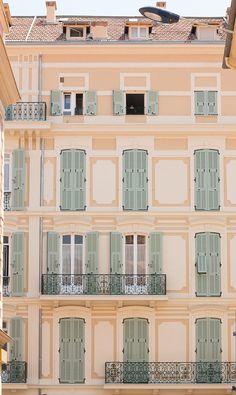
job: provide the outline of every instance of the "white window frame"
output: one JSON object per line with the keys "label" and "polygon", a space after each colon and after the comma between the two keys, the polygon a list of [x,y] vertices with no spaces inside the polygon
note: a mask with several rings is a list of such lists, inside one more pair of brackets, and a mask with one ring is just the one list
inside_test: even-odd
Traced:
{"label": "white window frame", "polygon": [[4,192],[11,192],[12,188],[12,182],[11,184],[12,176],[12,170],[11,155],[8,153],[7,152],[4,156],[4,169],[5,169],[5,165],[8,165],[9,167],[9,178],[8,182],[9,188],[7,189],[5,189],[5,170],[4,172]]}
{"label": "white window frame", "polygon": [[[75,236],[81,236],[83,237],[82,250],[82,273],[80,274],[84,274],[85,272],[85,236],[84,234],[74,233],[64,233],[61,235],[60,246],[60,274],[66,274],[64,273],[63,272],[63,236],[70,236],[71,238],[71,242],[70,246],[71,250],[71,273],[68,274],[74,275],[74,269],[75,258],[74,260],[75,254]],[[73,270],[72,268],[73,266]]]}
{"label": "white window frame", "polygon": [[[66,39],[69,40],[85,40],[86,38],[86,34],[87,26],[85,25],[78,25],[74,26],[67,26],[66,29]],[[74,29],[79,28],[83,29],[83,36],[81,37],[71,37],[71,29]]]}
{"label": "white window frame", "polygon": [[[76,100],[76,94],[82,94],[83,96],[82,114],[80,115],[84,115],[84,109],[85,111],[84,102],[84,92],[78,91],[64,91],[63,94],[63,115],[75,116]],[[66,95],[70,95],[70,107],[69,109],[65,109],[65,97]]]}
{"label": "white window frame", "polygon": [[132,236],[134,237],[133,252],[133,275],[137,275],[137,268],[138,262],[137,258],[138,254],[138,250],[137,248],[138,244],[137,242],[138,236],[141,236],[145,237],[145,273],[141,273],[144,275],[146,275],[148,271],[147,268],[148,257],[148,253],[147,249],[148,245],[147,241],[148,239],[147,235],[142,233],[128,233],[123,236],[124,247],[123,249],[124,253],[123,259],[124,263],[123,268],[124,274],[128,274],[126,272],[126,236]]}
{"label": "white window frame", "polygon": [[218,26],[214,26],[208,25],[210,26],[198,26],[197,28],[196,35],[198,40],[201,41],[219,41],[220,39],[219,35],[217,33]]}
{"label": "white window frame", "polygon": [[[131,40],[135,40],[137,39],[142,40],[142,39],[144,40],[148,38],[149,36],[149,27],[145,26],[133,25],[131,26],[129,26],[129,39]],[[145,37],[141,36],[140,31],[141,33],[141,29],[145,29],[146,30],[146,34]],[[135,36],[132,35],[132,30],[133,28],[137,29],[137,35]]]}

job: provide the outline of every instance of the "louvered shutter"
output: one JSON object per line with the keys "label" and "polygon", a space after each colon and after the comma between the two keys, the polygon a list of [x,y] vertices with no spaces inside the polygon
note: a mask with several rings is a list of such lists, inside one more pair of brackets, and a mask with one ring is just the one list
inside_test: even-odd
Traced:
{"label": "louvered shutter", "polygon": [[60,319],[59,324],[59,343],[60,341],[59,350],[59,379],[60,383],[73,383],[73,346],[74,348],[73,339],[73,319],[69,318]]}
{"label": "louvered shutter", "polygon": [[195,104],[195,115],[207,115],[206,108],[207,110],[206,103],[206,98],[205,91],[196,91],[194,92]]}
{"label": "louvered shutter", "polygon": [[220,240],[220,235],[215,233],[210,233],[209,235],[208,233],[209,243],[209,259],[208,270],[209,292],[209,296],[220,296],[221,294],[221,267],[220,269],[221,261]]}
{"label": "louvered shutter", "polygon": [[148,336],[148,319],[138,318],[134,320],[136,321],[136,327],[137,335],[135,336],[137,349],[136,350],[136,361],[139,362],[148,362],[149,345]]}
{"label": "louvered shutter", "polygon": [[155,232],[154,232],[150,234],[149,239],[149,273],[152,274],[157,274],[162,273],[162,237],[161,233]]}
{"label": "louvered shutter", "polygon": [[85,379],[85,362],[84,358],[85,354],[85,335],[84,320],[82,319],[77,319],[77,318],[73,320],[73,324],[74,328],[72,350],[73,348],[73,365],[72,369],[73,375],[73,382],[76,383],[84,383]]}
{"label": "louvered shutter", "polygon": [[10,121],[13,120],[13,105],[10,105],[6,107],[5,112],[5,119],[6,121]]}
{"label": "louvered shutter", "polygon": [[22,318],[20,317],[15,317],[10,320],[10,336],[12,339],[10,343],[10,361],[22,361],[22,350],[23,330],[23,325]]}
{"label": "louvered shutter", "polygon": [[74,167],[73,165],[74,173],[74,186],[73,191],[74,197],[73,202],[74,200],[74,205],[73,209],[76,210],[84,210],[85,208],[85,195],[86,189],[85,191],[86,173],[86,156],[85,151],[81,150],[75,150],[74,153]]}
{"label": "louvered shutter", "polygon": [[58,233],[54,232],[48,232],[47,237],[47,273],[50,274],[58,274],[59,272],[59,237]]}
{"label": "louvered shutter", "polygon": [[208,205],[208,176],[207,172],[208,168],[207,163],[208,159],[207,150],[196,150],[194,154],[195,158],[195,209],[198,210],[203,210],[207,209]]}
{"label": "louvered shutter", "polygon": [[146,151],[142,150],[136,150],[135,154],[136,158],[136,177],[135,188],[135,209],[138,210],[147,210],[148,208],[148,179],[147,175],[148,169],[148,156]]}
{"label": "louvered shutter", "polygon": [[219,175],[220,177],[219,170],[219,152],[216,150],[209,150],[207,151],[208,161],[208,176],[207,174],[208,182],[208,210],[219,210],[220,208],[220,180]]}
{"label": "louvered shutter", "polygon": [[196,234],[195,241],[195,245],[196,267],[196,295],[199,296],[207,296],[208,292],[208,265],[209,261],[208,244],[208,235],[205,233],[198,233],[200,234]]}
{"label": "louvered shutter", "polygon": [[13,151],[12,158],[12,173],[13,177],[12,182],[12,210],[23,210],[24,208],[25,183],[25,154],[24,150],[20,149],[18,149]]}
{"label": "louvered shutter", "polygon": [[96,91],[87,91],[85,94],[85,101],[86,115],[96,115],[97,111],[97,95]]}
{"label": "louvered shutter", "polygon": [[122,246],[122,233],[113,232],[111,233],[110,234],[110,270],[111,274],[122,274],[123,270],[123,265]]}
{"label": "louvered shutter", "polygon": [[72,150],[65,150],[61,151],[61,180],[60,178],[61,186],[61,210],[72,210],[74,206],[74,198],[73,187],[75,174],[74,167],[74,151]]}
{"label": "louvered shutter", "polygon": [[124,210],[135,210],[135,194],[136,172],[136,154],[135,150],[127,150],[123,152],[123,206]]}
{"label": "louvered shutter", "polygon": [[123,115],[126,113],[125,109],[124,96],[124,92],[120,90],[117,90],[113,91],[113,114],[116,115]]}
{"label": "louvered shutter", "polygon": [[208,361],[211,362],[221,362],[221,323],[220,319],[213,318],[209,318],[209,342]]}
{"label": "louvered shutter", "polygon": [[196,319],[196,356],[197,362],[208,362],[208,319],[206,318]]}
{"label": "louvered shutter", "polygon": [[57,116],[61,115],[61,92],[58,90],[52,90],[51,93],[51,115],[53,116]]}
{"label": "louvered shutter", "polygon": [[86,235],[86,273],[89,274],[94,274],[98,273],[98,241],[99,239],[98,232],[91,232]]}
{"label": "louvered shutter", "polygon": [[210,115],[217,115],[218,113],[217,97],[218,93],[217,91],[208,91],[206,92],[207,100],[207,114]]}
{"label": "louvered shutter", "polygon": [[11,288],[12,296],[21,296],[23,295],[24,287],[24,233],[22,232],[17,232],[12,234],[12,242],[11,265]]}
{"label": "louvered shutter", "polygon": [[132,319],[125,319],[124,322],[124,328],[123,332],[124,340],[124,350],[123,361],[126,362],[135,362],[135,319],[131,318]]}
{"label": "louvered shutter", "polygon": [[158,92],[156,91],[148,91],[147,94],[147,115],[151,115],[151,116],[159,114],[158,113]]}

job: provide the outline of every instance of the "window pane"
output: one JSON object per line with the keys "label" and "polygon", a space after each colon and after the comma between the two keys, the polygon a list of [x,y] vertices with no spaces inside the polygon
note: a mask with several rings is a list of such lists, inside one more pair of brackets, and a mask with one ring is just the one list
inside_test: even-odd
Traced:
{"label": "window pane", "polygon": [[81,235],[75,235],[75,244],[83,244],[83,236]]}
{"label": "window pane", "polygon": [[82,244],[75,244],[74,263],[74,274],[82,274],[83,272],[83,248]]}
{"label": "window pane", "polygon": [[133,38],[137,38],[138,34],[138,28],[136,27],[131,27],[131,37]]}
{"label": "window pane", "polygon": [[146,253],[145,236],[138,236],[137,245],[137,274],[145,274],[146,272],[146,267],[145,263]]}
{"label": "window pane", "polygon": [[140,27],[140,37],[142,38],[146,38],[147,33],[147,29],[142,27]]}
{"label": "window pane", "polygon": [[63,238],[63,244],[71,244],[71,236],[69,235],[64,235]]}
{"label": "window pane", "polygon": [[9,162],[5,162],[4,165],[4,191],[6,192],[10,190],[10,166]]}
{"label": "window pane", "polygon": [[64,94],[64,109],[70,109],[71,107],[71,95],[69,94]]}
{"label": "window pane", "polygon": [[3,242],[4,244],[8,244],[9,240],[8,236],[3,236]]}
{"label": "window pane", "polygon": [[70,37],[83,37],[83,29],[82,27],[80,28],[70,28]]}
{"label": "window pane", "polygon": [[128,235],[130,236],[126,236],[125,241],[126,242],[125,249],[125,273],[128,274],[133,274],[133,268],[134,250],[134,244],[133,246],[134,240],[134,236],[132,235]]}
{"label": "window pane", "polygon": [[8,277],[9,275],[9,245],[5,244],[3,246],[3,275],[4,277]]}
{"label": "window pane", "polygon": [[62,274],[71,274],[71,246],[69,245],[63,245],[62,248]]}

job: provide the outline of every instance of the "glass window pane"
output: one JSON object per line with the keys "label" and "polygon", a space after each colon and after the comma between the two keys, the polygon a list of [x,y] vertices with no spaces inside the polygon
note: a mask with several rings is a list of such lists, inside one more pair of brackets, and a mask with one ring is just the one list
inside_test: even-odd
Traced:
{"label": "glass window pane", "polygon": [[9,240],[8,236],[3,236],[3,242],[4,244],[8,244]]}
{"label": "glass window pane", "polygon": [[70,109],[71,107],[71,95],[69,94],[64,94],[64,109]]}
{"label": "glass window pane", "polygon": [[130,31],[132,39],[133,38],[137,38],[138,34],[138,28],[136,27],[131,27],[131,31]]}
{"label": "glass window pane", "polygon": [[71,236],[69,235],[64,235],[63,238],[63,244],[71,244]]}
{"label": "glass window pane", "polygon": [[5,244],[3,246],[3,277],[8,277],[9,275],[9,245]]}
{"label": "glass window pane", "polygon": [[71,28],[70,29],[70,37],[83,37],[83,31],[84,31],[83,27],[73,28],[75,27]]}
{"label": "glass window pane", "polygon": [[62,274],[71,274],[71,246],[69,245],[63,244],[62,249]]}
{"label": "glass window pane", "polygon": [[126,243],[127,244],[134,244],[134,236],[133,235],[129,235],[125,237]]}
{"label": "glass window pane", "polygon": [[81,235],[75,235],[75,244],[83,244],[83,236]]}
{"label": "glass window pane", "polygon": [[134,260],[133,251],[133,245],[126,245],[125,252],[125,273],[128,274],[133,274],[133,258]]}
{"label": "glass window pane", "polygon": [[144,239],[144,243],[141,243],[137,245],[137,274],[145,274],[146,272],[146,265],[145,263],[146,253],[145,236]]}
{"label": "glass window pane", "polygon": [[76,244],[74,248],[74,274],[82,274],[83,272],[83,245],[81,244]]}
{"label": "glass window pane", "polygon": [[4,165],[4,191],[7,192],[10,190],[10,166],[9,162],[5,162]]}
{"label": "glass window pane", "polygon": [[140,37],[142,38],[146,38],[147,33],[147,29],[143,27],[140,27]]}

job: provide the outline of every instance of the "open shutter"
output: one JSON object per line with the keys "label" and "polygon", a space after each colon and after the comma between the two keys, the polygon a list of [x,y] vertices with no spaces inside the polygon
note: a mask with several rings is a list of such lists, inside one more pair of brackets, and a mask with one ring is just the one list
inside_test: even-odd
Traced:
{"label": "open shutter", "polygon": [[25,189],[24,185],[25,181],[25,154],[24,150],[20,149],[16,149],[18,150],[14,150],[12,156],[13,156],[12,161],[12,173],[13,177],[12,182],[12,210],[23,210],[24,208],[24,198],[25,192],[24,194]]}
{"label": "open shutter", "polygon": [[136,156],[136,178],[135,193],[136,197],[135,202],[136,200],[135,209],[138,210],[147,210],[148,208],[148,179],[147,175],[148,169],[148,156],[147,151],[141,150],[136,150],[135,154]]}
{"label": "open shutter", "polygon": [[85,160],[86,156],[85,151],[81,150],[75,150],[74,153],[74,173],[75,171],[74,180],[74,200],[73,198],[74,205],[73,209],[76,210],[84,210],[85,208],[85,193],[86,171],[86,162]]}
{"label": "open shutter", "polygon": [[74,198],[73,187],[75,174],[74,165],[74,150],[64,150],[62,151],[61,152],[61,176],[60,180],[61,184],[61,210],[73,210],[74,204]]}
{"label": "open shutter", "polygon": [[113,232],[111,233],[110,234],[110,273],[113,274],[122,274],[123,270],[123,265],[122,246],[122,233]]}
{"label": "open shutter", "polygon": [[155,232],[154,232],[150,234],[149,239],[149,273],[152,274],[157,274],[162,273],[162,237],[161,233]]}
{"label": "open shutter", "polygon": [[24,233],[22,232],[16,232],[18,233],[13,233],[12,238],[12,243],[11,266],[11,286],[12,296],[21,296],[23,295],[24,287]]}
{"label": "open shutter", "polygon": [[206,98],[205,91],[196,91],[194,92],[195,102],[195,115],[207,115],[206,110]]}
{"label": "open shutter", "polygon": [[138,318],[134,320],[138,321],[137,322],[136,324],[137,328],[136,343],[137,341],[136,360],[138,362],[148,362],[149,345],[148,336],[148,319]]}
{"label": "open shutter", "polygon": [[198,210],[206,210],[208,206],[207,191],[208,193],[208,177],[207,172],[208,168],[207,163],[208,159],[207,150],[196,150],[194,154],[195,156],[195,209]]}
{"label": "open shutter", "polygon": [[72,367],[73,359],[73,352],[74,344],[72,343],[73,337],[73,318],[66,318],[64,319],[60,319],[59,324],[59,340],[60,344],[59,349],[60,356],[59,361],[59,379],[60,383],[73,383],[73,372]]}
{"label": "open shutter", "polygon": [[216,150],[209,150],[207,151],[208,159],[208,172],[207,176],[208,180],[208,210],[219,210],[220,208],[220,187],[219,166],[219,152]]}
{"label": "open shutter", "polygon": [[217,115],[218,113],[217,97],[218,93],[217,91],[208,91],[206,92],[207,98],[207,114],[210,115]]}
{"label": "open shutter", "polygon": [[10,105],[6,107],[5,112],[5,119],[6,121],[10,121],[13,120],[13,105]]}
{"label": "open shutter", "polygon": [[120,90],[117,90],[113,91],[113,114],[116,115],[125,115],[126,111],[125,113],[124,93],[124,92]]}
{"label": "open shutter", "polygon": [[197,362],[208,362],[208,319],[206,318],[196,319],[196,358]]}
{"label": "open shutter", "polygon": [[10,320],[10,336],[12,339],[10,343],[10,361],[22,361],[22,343],[23,327],[22,318],[20,317],[15,317]]}
{"label": "open shutter", "polygon": [[86,105],[85,103],[86,109],[86,115],[96,115],[97,109],[97,96],[96,91],[87,91],[85,94],[85,99]]}
{"label": "open shutter", "polygon": [[50,274],[58,274],[59,270],[59,237],[58,233],[54,232],[48,232],[47,237],[47,273]]}
{"label": "open shutter", "polygon": [[131,318],[132,319],[125,319],[124,322],[124,328],[123,332],[124,342],[124,350],[123,361],[126,362],[135,362],[135,319]]}
{"label": "open shutter", "polygon": [[72,345],[73,351],[73,365],[72,369],[73,375],[73,382],[76,383],[84,383],[85,379],[85,362],[84,358],[85,354],[85,334],[84,321],[83,319],[79,319],[75,318],[73,322],[74,330],[73,338],[73,342],[74,344]]}
{"label": "open shutter", "polygon": [[208,361],[211,362],[221,362],[221,323],[220,319],[213,318],[209,318],[209,342]]}
{"label": "open shutter", "polygon": [[53,116],[57,116],[61,115],[61,92],[58,90],[52,90],[51,93],[51,115]]}
{"label": "open shutter", "polygon": [[86,235],[86,273],[89,274],[97,274],[98,272],[98,232],[91,232]]}
{"label": "open shutter", "polygon": [[208,270],[209,292],[209,296],[221,296],[221,267],[220,269],[221,261],[220,240],[220,235],[216,233],[210,233],[208,234],[209,240],[209,259]]}
{"label": "open shutter", "polygon": [[158,91],[148,91],[147,94],[147,115],[157,115],[158,113]]}
{"label": "open shutter", "polygon": [[200,233],[195,235],[195,245],[196,267],[196,295],[199,296],[207,296],[208,290],[208,256],[209,258],[208,251],[208,234],[206,233]]}
{"label": "open shutter", "polygon": [[127,150],[123,152],[123,209],[126,210],[135,210],[135,192],[136,170],[136,155],[135,150]]}

